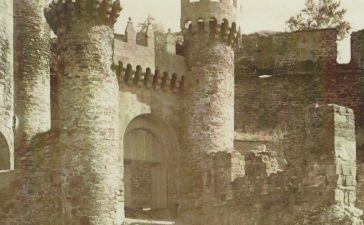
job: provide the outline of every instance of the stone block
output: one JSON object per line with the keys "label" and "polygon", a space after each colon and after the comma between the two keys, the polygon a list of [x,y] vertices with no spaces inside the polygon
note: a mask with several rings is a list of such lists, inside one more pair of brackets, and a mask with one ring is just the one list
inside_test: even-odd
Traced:
{"label": "stone block", "polygon": [[343,203],[345,198],[345,192],[342,190],[337,188],[336,190],[335,188],[335,194],[334,192],[335,198],[335,202],[338,203]]}
{"label": "stone block", "polygon": [[351,176],[345,176],[345,182],[347,186],[356,186],[357,182],[356,181],[356,177],[349,175]]}
{"label": "stone block", "polygon": [[348,194],[348,198],[349,204],[354,204],[355,203],[357,199],[356,192],[354,191],[349,191]]}

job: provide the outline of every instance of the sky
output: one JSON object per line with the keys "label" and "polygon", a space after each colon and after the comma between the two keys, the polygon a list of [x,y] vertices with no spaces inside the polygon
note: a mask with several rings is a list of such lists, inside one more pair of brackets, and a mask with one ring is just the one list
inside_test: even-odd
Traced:
{"label": "sky", "polygon": [[[241,0],[243,7],[243,14],[240,22],[242,33],[251,33],[264,30],[265,31],[285,31],[285,22],[290,16],[294,15],[304,7],[304,0]],[[154,17],[159,23],[163,24],[166,29],[170,28],[173,31],[179,31],[180,27],[179,23],[180,17],[180,0],[121,0],[123,6],[123,10],[119,19],[115,27],[116,33],[124,33],[126,23],[129,17],[131,17],[135,24],[144,21],[150,15]],[[352,23],[353,31],[364,29],[364,0],[340,0],[343,8],[347,9],[346,19]],[[348,39],[339,44],[339,50],[341,53],[341,59],[338,61],[347,62],[350,58],[350,41]]]}

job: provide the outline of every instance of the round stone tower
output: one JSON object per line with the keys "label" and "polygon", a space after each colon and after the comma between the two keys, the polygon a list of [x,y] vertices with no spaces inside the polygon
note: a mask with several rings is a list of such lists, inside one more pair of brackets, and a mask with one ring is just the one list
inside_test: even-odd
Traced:
{"label": "round stone tower", "polygon": [[15,139],[17,151],[16,151],[19,156],[24,152],[32,138],[37,134],[45,132],[49,130],[51,126],[50,95],[50,37],[51,31],[45,19],[43,10],[49,0],[39,0],[35,1],[23,0],[16,0],[14,3],[14,20],[15,62],[15,83],[16,97],[15,112],[17,119],[17,126]]}
{"label": "round stone tower", "polygon": [[[236,20],[238,9],[238,2],[229,0],[212,1],[208,0],[193,1],[189,0],[182,0],[182,14],[181,25],[184,35],[184,41],[186,68],[186,77],[183,91],[184,97],[182,141],[182,147],[180,175],[181,180],[180,199],[188,199],[189,204],[197,207],[187,211],[179,211],[180,217],[188,223],[198,225],[205,224],[206,220],[210,220],[212,214],[209,207],[215,198],[215,193],[213,181],[214,173],[214,168],[209,161],[218,152],[233,152],[234,136],[234,54],[233,47],[238,38]],[[181,203],[180,209],[185,208]],[[194,196],[191,200],[190,195]]]}
{"label": "round stone tower", "polygon": [[184,33],[185,42],[187,75],[184,91],[186,105],[184,115],[185,127],[184,144],[191,155],[203,153],[214,153],[224,151],[229,151],[233,149],[234,131],[234,54],[232,46],[235,42],[237,38],[236,29],[237,31],[236,20],[238,9],[238,2],[235,0],[222,0],[218,1],[208,0],[193,1],[189,0],[182,0],[182,13],[181,26]]}
{"label": "round stone tower", "polygon": [[63,152],[62,165],[64,179],[62,190],[63,207],[65,224],[74,225],[122,225],[124,214],[124,207],[119,150],[119,140],[118,81],[116,75],[111,69],[113,53],[113,42],[114,36],[113,27],[121,10],[120,2],[109,0],[74,0],[72,1],[53,1],[45,12],[48,23],[58,37],[57,47],[56,51],[58,63],[59,99],[60,143]]}

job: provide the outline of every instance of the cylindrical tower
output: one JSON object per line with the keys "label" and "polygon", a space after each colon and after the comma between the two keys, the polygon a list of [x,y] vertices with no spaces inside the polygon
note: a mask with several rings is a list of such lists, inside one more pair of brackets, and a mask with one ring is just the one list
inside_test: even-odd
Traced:
{"label": "cylindrical tower", "polygon": [[13,168],[14,139],[13,124],[14,109],[13,104],[14,104],[13,67],[13,0],[6,0],[1,2],[0,7],[0,170],[8,170]]}
{"label": "cylindrical tower", "polygon": [[113,42],[114,36],[113,27],[121,10],[120,1],[104,0],[100,1],[88,0],[75,0],[71,1],[54,1],[45,12],[47,20],[53,30],[58,37],[57,49],[58,61],[59,101],[60,143],[63,153],[62,159],[64,180],[62,189],[63,193],[64,223],[71,225],[121,225],[124,215],[124,207],[119,150],[119,136],[118,83],[116,75],[111,69],[113,53]]}
{"label": "cylindrical tower", "polygon": [[15,82],[16,98],[15,113],[17,117],[17,126],[15,139],[18,157],[25,151],[31,140],[35,135],[48,131],[51,127],[50,100],[50,37],[51,31],[45,19],[43,10],[49,0],[39,0],[35,1],[23,0],[16,0],[14,3],[14,9],[15,27],[14,31],[15,51]]}
{"label": "cylindrical tower", "polygon": [[[209,161],[216,152],[232,152],[234,140],[234,58],[233,45],[237,38],[236,14],[237,8],[237,2],[229,0],[212,1],[208,0],[193,1],[187,0],[182,0],[182,14],[181,25],[184,35],[185,44],[186,76],[183,92],[184,95],[182,145],[180,176],[181,180],[180,194],[181,202],[192,201],[191,205],[197,206],[187,211],[180,210],[179,215],[189,224],[202,225],[209,219],[209,224],[223,224],[221,223],[213,223],[209,206],[213,205],[215,194],[213,181],[214,173],[214,168]],[[181,204],[180,209],[186,208]]]}
{"label": "cylindrical tower", "polygon": [[190,154],[195,155],[201,153],[214,153],[224,151],[229,151],[233,149],[234,131],[234,54],[232,46],[236,39],[236,25],[235,21],[237,8],[237,2],[229,0],[214,1],[208,0],[203,0],[191,2],[190,0],[182,0],[182,16],[181,25],[184,32],[186,56],[187,76],[184,91],[186,105],[184,114],[185,128],[184,143]]}

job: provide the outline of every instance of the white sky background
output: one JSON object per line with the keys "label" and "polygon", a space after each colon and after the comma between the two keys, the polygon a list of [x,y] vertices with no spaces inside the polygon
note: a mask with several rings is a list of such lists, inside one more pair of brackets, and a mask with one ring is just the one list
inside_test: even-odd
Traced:
{"label": "white sky background", "polygon": [[[243,14],[240,23],[243,33],[251,33],[264,30],[275,31],[285,31],[285,22],[288,18],[301,10],[304,6],[304,0],[241,0],[243,3]],[[121,0],[123,7],[119,20],[115,27],[116,33],[123,33],[129,16],[133,19],[135,25],[143,21],[150,15],[154,17],[160,23],[164,25],[165,29],[171,28],[174,31],[179,31],[180,9],[180,0]],[[353,31],[364,29],[364,0],[341,0],[343,8],[347,9],[346,19],[352,23]],[[340,44],[339,50],[342,55],[342,61],[348,61],[350,57],[350,41],[347,40]]]}

